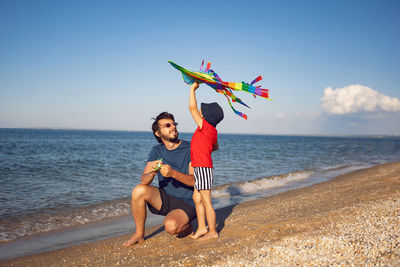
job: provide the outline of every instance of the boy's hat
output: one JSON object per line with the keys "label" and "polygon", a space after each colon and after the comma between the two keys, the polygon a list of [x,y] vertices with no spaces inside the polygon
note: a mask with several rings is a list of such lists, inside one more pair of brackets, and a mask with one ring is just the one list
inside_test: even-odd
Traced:
{"label": "boy's hat", "polygon": [[201,108],[204,119],[209,123],[215,127],[216,127],[217,124],[223,120],[224,116],[224,114],[222,108],[215,102],[211,103],[201,103]]}

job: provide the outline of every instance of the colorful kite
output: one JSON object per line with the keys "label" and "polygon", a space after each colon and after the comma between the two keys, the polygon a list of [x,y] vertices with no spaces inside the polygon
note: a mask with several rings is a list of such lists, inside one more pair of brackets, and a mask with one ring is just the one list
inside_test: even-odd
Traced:
{"label": "colorful kite", "polygon": [[199,72],[190,71],[178,65],[171,61],[168,61],[171,65],[182,73],[185,83],[190,85],[196,82],[200,83],[204,83],[213,88],[217,92],[225,95],[227,99],[230,106],[235,113],[245,119],[247,119],[247,115],[240,112],[235,109],[232,105],[231,100],[234,102],[237,102],[249,108],[241,99],[235,96],[232,92],[232,90],[239,91],[244,91],[253,94],[254,97],[259,96],[269,100],[268,94],[269,90],[267,89],[262,89],[261,86],[252,86],[256,83],[263,79],[260,75],[249,84],[244,82],[239,83],[227,82],[222,81],[220,77],[214,71],[210,69],[211,63],[208,62],[205,70],[203,70],[204,60],[203,61]]}

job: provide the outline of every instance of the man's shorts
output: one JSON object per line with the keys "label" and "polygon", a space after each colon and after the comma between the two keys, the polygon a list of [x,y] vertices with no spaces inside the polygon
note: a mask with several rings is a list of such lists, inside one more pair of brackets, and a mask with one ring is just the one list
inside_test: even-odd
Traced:
{"label": "man's shorts", "polygon": [[194,207],[180,199],[174,197],[167,194],[163,189],[157,188],[159,190],[161,199],[162,201],[162,205],[160,210],[158,210],[152,206],[148,203],[147,204],[148,207],[151,213],[159,215],[165,216],[170,212],[173,210],[178,209],[182,209],[187,215],[189,219],[189,222],[196,218],[196,212]]}
{"label": "man's shorts", "polygon": [[194,171],[195,187],[196,190],[211,190],[213,182],[214,176],[214,170],[213,168],[205,167],[194,167]]}

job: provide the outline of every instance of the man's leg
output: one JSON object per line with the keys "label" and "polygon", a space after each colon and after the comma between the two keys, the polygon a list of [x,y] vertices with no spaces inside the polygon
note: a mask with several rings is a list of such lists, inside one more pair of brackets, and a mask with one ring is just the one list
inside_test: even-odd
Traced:
{"label": "man's leg", "polygon": [[189,222],[189,218],[185,211],[181,209],[174,209],[166,215],[164,222],[165,231],[172,235],[185,234],[185,235],[189,234],[193,232],[191,224]]}
{"label": "man's leg", "polygon": [[161,210],[162,202],[158,188],[149,185],[145,185],[139,184],[133,189],[132,194],[131,202],[133,219],[135,223],[136,227],[136,231],[128,241],[127,241],[122,245],[127,246],[131,246],[135,244],[144,240],[145,226],[145,222],[147,214],[146,202],[155,208]]}

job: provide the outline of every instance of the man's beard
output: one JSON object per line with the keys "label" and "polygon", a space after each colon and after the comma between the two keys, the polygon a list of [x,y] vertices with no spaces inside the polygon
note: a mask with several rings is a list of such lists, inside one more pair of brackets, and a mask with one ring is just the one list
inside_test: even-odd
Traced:
{"label": "man's beard", "polygon": [[168,136],[164,135],[161,135],[160,137],[165,140],[169,142],[175,143],[179,143],[179,134],[176,130],[176,135],[173,137]]}

